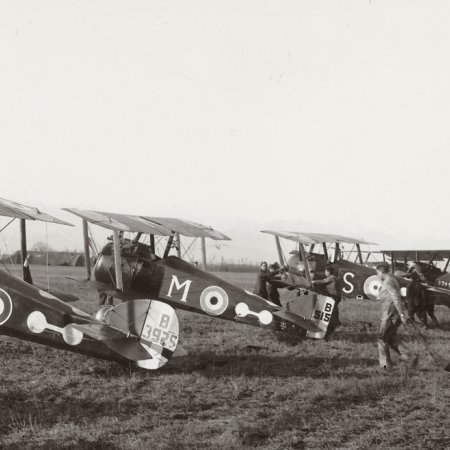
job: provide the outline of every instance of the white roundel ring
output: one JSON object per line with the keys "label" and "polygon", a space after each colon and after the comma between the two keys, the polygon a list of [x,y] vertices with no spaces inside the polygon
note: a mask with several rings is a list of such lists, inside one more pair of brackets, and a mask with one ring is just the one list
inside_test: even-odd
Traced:
{"label": "white roundel ring", "polygon": [[0,289],[0,325],[4,324],[10,318],[12,311],[12,301],[10,296],[7,292],[2,289]]}
{"label": "white roundel ring", "polygon": [[364,288],[364,292],[370,299],[375,300],[379,298],[379,293],[381,286],[381,282],[377,275],[373,275],[371,276],[365,280],[363,290]]}
{"label": "white roundel ring", "polygon": [[228,295],[225,290],[220,287],[216,286],[211,286],[203,290],[200,297],[200,305],[203,311],[211,315],[217,316],[223,314],[226,310],[229,304],[229,300]]}

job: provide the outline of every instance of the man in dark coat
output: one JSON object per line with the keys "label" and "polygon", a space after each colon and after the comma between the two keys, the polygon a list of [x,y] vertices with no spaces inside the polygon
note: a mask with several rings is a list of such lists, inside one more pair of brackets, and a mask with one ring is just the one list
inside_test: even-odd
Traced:
{"label": "man in dark coat", "polygon": [[267,300],[268,296],[267,284],[271,277],[268,267],[267,262],[262,262],[260,267],[260,271],[258,273],[254,293],[259,296]]}
{"label": "man in dark coat", "polygon": [[275,262],[269,266],[269,271],[271,276],[269,280],[268,299],[273,303],[281,307],[280,295],[278,289],[284,287],[281,281],[281,276],[279,275],[282,271],[279,264]]}
{"label": "man in dark coat", "polygon": [[434,313],[434,305],[433,301],[429,299],[424,285],[427,281],[421,270],[420,266],[416,265],[416,269],[411,272],[408,277],[411,278],[411,282],[407,289],[408,308],[409,316],[413,321],[415,313],[426,327],[427,325],[427,312],[434,326],[440,326]]}

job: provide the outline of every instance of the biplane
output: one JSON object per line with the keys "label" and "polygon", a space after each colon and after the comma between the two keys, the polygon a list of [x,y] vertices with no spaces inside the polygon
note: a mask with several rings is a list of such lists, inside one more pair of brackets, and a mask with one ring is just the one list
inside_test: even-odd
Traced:
{"label": "biplane", "polygon": [[427,281],[425,287],[429,297],[435,305],[444,305],[450,307],[450,276],[448,269],[450,262],[450,250],[382,250],[383,257],[390,260],[392,271],[395,275],[401,279],[407,278],[414,267],[419,265],[420,269]]}
{"label": "biplane", "polygon": [[[134,302],[149,301],[148,319],[144,313],[141,336],[160,348],[161,352],[153,355],[160,368],[172,355],[177,342],[169,340],[165,330],[161,323],[151,317],[152,305],[164,306],[170,319],[177,322],[176,310],[183,310],[263,328],[298,338],[308,337],[323,338],[328,324],[320,320],[322,315],[332,311],[332,299],[321,295],[321,302],[305,307],[300,314],[294,314],[250,292],[235,286],[171,254],[175,240],[182,236],[208,238],[219,240],[230,239],[223,234],[211,228],[192,222],[171,218],[130,215],[66,208],[65,210],[76,215],[82,219],[85,241],[86,261],[90,261],[89,225],[96,225],[112,231],[112,236],[98,254],[92,271],[87,267],[87,282],[98,291],[100,299],[109,298],[121,303],[100,306],[94,317],[108,325],[113,325],[116,317],[123,316],[124,304],[133,309]],[[157,239],[166,243],[158,253],[156,244]],[[139,360],[140,367],[153,368],[154,362],[150,365]]]}
{"label": "biplane", "polygon": [[[285,286],[292,288],[321,291],[321,286],[313,286],[314,280],[323,278],[325,267],[333,267],[335,276],[338,278],[341,296],[347,298],[366,299],[377,300],[381,283],[376,274],[376,263],[369,258],[374,255],[389,255],[395,258],[401,254],[399,252],[385,251],[386,253],[374,251],[369,247],[376,244],[364,240],[339,235],[329,234],[291,232],[283,232],[266,230],[261,232],[274,235],[279,260],[281,265],[286,267]],[[435,286],[424,286],[435,304],[450,306],[450,291],[443,288],[447,279],[450,287],[450,274],[442,275],[436,279]],[[286,257],[283,251],[280,238],[296,243],[298,248],[290,252],[290,256]],[[407,287],[411,280],[401,276],[397,276],[403,296],[406,296]],[[433,261],[437,260],[437,254]],[[392,267],[395,271],[395,263]],[[423,257],[427,256],[424,252]]]}
{"label": "biplane", "polygon": [[[362,250],[362,245],[367,246],[376,244],[360,239],[331,234],[294,232],[284,232],[265,230],[261,232],[274,236],[280,264],[286,268],[285,281],[287,287],[297,287],[309,290],[313,290],[313,282],[324,277],[325,267],[333,267],[335,275],[338,279],[342,296],[359,299],[368,298],[376,298],[376,289],[372,285],[377,281],[371,278],[376,272],[373,268],[365,265],[372,251]],[[281,245],[281,239],[296,243],[296,248],[290,252],[290,256],[286,257]],[[346,249],[346,245],[352,247]]]}
{"label": "biplane", "polygon": [[446,274],[450,263],[450,250],[381,250],[384,259],[388,258],[391,264],[392,272],[396,273],[400,276],[408,275],[414,265],[419,264],[424,275],[430,284],[434,284],[436,280]]}

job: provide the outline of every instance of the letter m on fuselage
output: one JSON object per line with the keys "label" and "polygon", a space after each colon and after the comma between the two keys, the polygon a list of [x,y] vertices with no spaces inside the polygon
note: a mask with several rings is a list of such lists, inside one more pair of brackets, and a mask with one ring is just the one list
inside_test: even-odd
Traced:
{"label": "letter m on fuselage", "polygon": [[183,290],[182,291],[181,299],[180,297],[176,299],[183,302],[187,302],[187,298],[192,280],[187,280],[182,283],[181,283],[176,275],[172,275],[172,278],[167,296],[171,298],[172,298],[172,294],[174,293],[174,290],[179,291]]}

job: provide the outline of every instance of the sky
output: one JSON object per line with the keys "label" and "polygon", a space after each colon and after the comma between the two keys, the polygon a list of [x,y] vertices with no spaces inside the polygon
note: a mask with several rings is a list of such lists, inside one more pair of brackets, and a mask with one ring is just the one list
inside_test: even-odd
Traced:
{"label": "sky", "polygon": [[[255,227],[276,222],[307,224],[311,228],[367,237],[385,236],[390,246],[450,247],[449,216],[446,204],[450,190],[448,176],[450,137],[450,52],[449,1],[328,1],[206,0],[184,1],[13,1],[0,3],[0,115],[1,197],[59,212],[57,208],[72,207],[138,214],[174,216],[209,224],[224,231]],[[71,245],[79,245],[79,219],[71,219],[78,227],[77,231],[55,231]]]}

